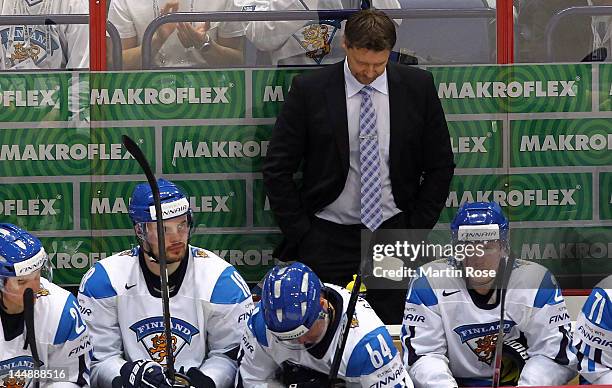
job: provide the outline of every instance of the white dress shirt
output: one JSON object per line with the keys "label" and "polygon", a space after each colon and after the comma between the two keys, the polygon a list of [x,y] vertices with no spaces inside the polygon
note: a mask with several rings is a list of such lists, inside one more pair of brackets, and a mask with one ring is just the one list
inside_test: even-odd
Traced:
{"label": "white dress shirt", "polygon": [[[336,200],[316,214],[317,217],[339,224],[351,225],[361,223],[361,181],[359,140],[360,124],[359,120],[362,97],[358,93],[365,85],[360,83],[350,72],[347,59],[345,59],[344,70],[350,157],[350,161],[348,174],[343,191]],[[389,172],[389,148],[390,134],[389,101],[387,75],[386,71],[373,81],[370,85],[374,90],[372,94],[372,100],[376,113],[379,153],[381,163],[380,170],[382,190],[383,221],[402,211],[397,207],[392,193]]]}

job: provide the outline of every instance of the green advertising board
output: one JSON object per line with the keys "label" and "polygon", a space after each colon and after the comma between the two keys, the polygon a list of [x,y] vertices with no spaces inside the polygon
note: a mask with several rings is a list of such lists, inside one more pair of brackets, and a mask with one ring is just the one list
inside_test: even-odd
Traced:
{"label": "green advertising board", "polygon": [[600,104],[599,109],[602,111],[612,111],[612,64],[599,64],[599,78],[600,76],[599,88]]}
{"label": "green advertising board", "polygon": [[439,96],[446,114],[522,113],[551,112],[585,112],[591,110],[591,83],[592,77],[591,64],[573,65],[506,66],[429,67],[428,69],[433,73]]}
{"label": "green advertising board", "polygon": [[[0,213],[4,222],[12,222],[42,235],[55,267],[57,283],[75,285],[93,262],[135,245],[128,209],[132,189],[143,180],[142,170],[121,144],[121,135],[128,135],[140,146],[156,175],[174,181],[186,191],[197,228],[192,243],[213,251],[238,268],[248,281],[258,281],[273,264],[272,251],[282,237],[265,193],[261,172],[275,119],[288,95],[293,78],[308,69],[277,69],[183,70],[104,73],[50,73],[5,74],[0,81]],[[610,258],[609,233],[612,217],[612,64],[546,64],[538,65],[429,66],[446,115],[457,168],[440,222],[450,223],[459,205],[468,201],[498,201],[514,226],[512,244],[522,258],[540,263],[552,270],[565,288],[587,288],[608,266],[599,264]]]}
{"label": "green advertising board", "polygon": [[511,138],[510,143],[511,167],[543,167],[566,166],[599,166],[612,165],[612,124],[610,119],[563,119],[511,121]]}
{"label": "green advertising board", "polygon": [[71,117],[69,103],[68,105],[71,81],[71,75],[67,73],[29,73],[25,76],[20,74],[3,73],[0,82],[0,122],[37,122],[68,121]]}
{"label": "green advertising board", "polygon": [[502,148],[503,134],[501,121],[450,121],[448,125],[451,141],[452,150],[455,156],[455,162],[458,168],[497,168],[502,167],[502,160],[503,152]]}
{"label": "green advertising board", "polygon": [[201,234],[193,236],[192,241],[193,245],[199,246],[211,251],[235,266],[247,282],[256,282],[260,280],[272,266],[276,264],[272,254],[275,246],[280,242],[281,236],[279,233],[256,233],[244,234],[233,233],[229,234]]}
{"label": "green advertising board", "polygon": [[85,235],[81,237],[45,237],[40,239],[49,256],[53,269],[53,279],[55,283],[72,286],[78,285],[86,271],[98,261],[117,253],[134,247],[137,243],[135,236],[117,236],[95,237]]}
{"label": "green advertising board", "polygon": [[[223,227],[244,227],[246,223],[246,186],[244,180],[174,180],[173,182],[183,189],[188,197],[196,226],[212,228]],[[136,184],[144,182],[131,181],[127,182],[87,182],[81,183],[81,229],[132,229],[132,224],[129,218],[128,211],[130,196]]]}
{"label": "green advertising board", "polygon": [[33,231],[56,231],[73,229],[74,225],[72,212],[73,206],[73,188],[72,183],[24,183],[22,184],[0,184],[0,216],[3,222],[12,223]]}
{"label": "green advertising board", "polygon": [[271,130],[270,126],[239,126],[213,126],[163,127],[163,154],[164,160],[163,171],[168,174],[181,173],[220,173],[253,172],[261,171],[261,162],[267,151]]}
{"label": "green advertising board", "polygon": [[253,221],[255,227],[276,227],[277,225],[267,197],[265,193],[265,189],[263,184],[263,180],[257,178],[253,183],[253,212],[254,210]]}
{"label": "green advertising board", "polygon": [[510,239],[513,253],[520,259],[534,261],[547,267],[556,277],[562,288],[574,288],[579,289],[590,288],[601,279],[612,274],[612,229],[603,227],[580,227],[578,228],[525,228],[511,229]]}
{"label": "green advertising board", "polygon": [[153,129],[136,127],[130,128],[121,127],[117,128],[21,128],[0,130],[0,176],[10,177],[21,176],[52,176],[130,174],[140,173],[138,165],[121,143],[121,134],[129,135],[137,142],[154,167],[153,153],[155,142]]}
{"label": "green advertising board", "polygon": [[278,70],[252,70],[252,84],[253,118],[276,118],[284,101],[288,94],[293,78],[304,71],[296,69],[286,70],[282,69]]}
{"label": "green advertising board", "polygon": [[599,216],[601,220],[612,220],[612,172],[603,172],[599,174],[600,206],[600,214]]}
{"label": "green advertising board", "polygon": [[450,222],[459,206],[465,202],[482,201],[495,201],[505,208],[510,221],[545,221],[588,220],[592,218],[592,174],[584,173],[567,174],[559,173],[557,174],[521,174],[499,175],[456,175],[451,182],[451,191],[446,203],[446,207],[441,214],[440,222]]}
{"label": "green advertising board", "polygon": [[245,118],[245,84],[244,71],[221,71],[150,72],[92,73],[89,77],[89,104],[92,121],[131,120],[204,119]]}

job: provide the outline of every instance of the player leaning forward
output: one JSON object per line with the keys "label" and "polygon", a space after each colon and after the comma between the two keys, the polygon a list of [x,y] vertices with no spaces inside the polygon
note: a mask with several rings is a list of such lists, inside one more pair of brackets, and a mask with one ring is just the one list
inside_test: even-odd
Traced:
{"label": "player leaning forward", "polygon": [[[157,234],[153,196],[149,185],[141,184],[134,189],[128,209],[140,246],[99,261],[83,278],[79,292],[79,300],[85,313],[84,317],[90,326],[94,345],[94,360],[92,364],[92,383],[101,388],[110,387],[120,379],[125,387],[168,387],[160,365],[166,365],[165,342],[160,287]],[[158,179],[164,223],[166,256],[168,264],[172,342],[176,371],[185,371],[194,387],[226,387],[232,384],[236,371],[236,356],[252,300],[246,284],[234,267],[209,251],[189,245],[193,222],[186,195],[172,182]]]}
{"label": "player leaning forward", "polygon": [[[552,274],[537,263],[509,259],[508,222],[497,203],[467,203],[460,208],[451,225],[456,257],[434,261],[422,267],[424,275],[413,280],[407,295],[402,331],[402,343],[404,347],[404,362],[417,388],[448,388],[460,386],[491,386],[496,342],[501,319],[500,302],[502,292],[500,270],[506,261],[512,265],[506,293],[504,320],[504,343],[519,349],[527,348],[521,359],[514,361],[517,367],[528,357],[522,369],[505,372],[508,381],[514,372],[519,386],[564,384],[575,375],[576,356],[567,348],[570,341],[570,319],[561,292]],[[495,276],[466,276],[468,267],[483,270],[495,270]],[[463,276],[434,277],[434,272],[427,269],[447,270],[460,270]],[[476,254],[459,258],[465,252],[469,252],[470,246]],[[486,240],[478,236],[487,235]]]}
{"label": "player leaning forward", "polygon": [[[91,343],[87,329],[80,316],[76,298],[67,291],[50,282],[50,266],[47,255],[41,243],[36,237],[14,225],[8,224],[0,224],[0,376],[0,387],[16,387],[33,386],[31,381],[35,371],[44,378],[39,380],[41,386],[57,388],[62,387],[78,387],[89,386],[89,371]],[[24,291],[29,288],[33,291],[33,299],[34,330],[40,370],[34,371],[35,360],[33,356],[34,352],[31,346],[25,347],[27,333],[24,320]]]}
{"label": "player leaning forward", "polygon": [[[297,262],[285,267],[275,266],[264,279],[261,300],[248,321],[248,328],[242,341],[239,371],[237,378],[237,387],[248,387],[266,388],[285,386],[314,387],[325,387],[338,343],[347,318],[347,310],[350,294],[346,289],[330,284],[322,284],[316,274],[304,264]],[[409,388],[413,386],[403,366],[399,355],[385,326],[365,300],[359,297],[356,304],[354,316],[350,317],[350,328],[337,376],[349,387],[374,387],[383,386]]]}

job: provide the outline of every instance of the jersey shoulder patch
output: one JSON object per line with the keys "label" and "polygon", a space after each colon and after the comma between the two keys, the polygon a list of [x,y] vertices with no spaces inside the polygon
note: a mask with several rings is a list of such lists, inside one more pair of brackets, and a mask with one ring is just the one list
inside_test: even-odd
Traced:
{"label": "jersey shoulder patch", "polygon": [[555,305],[560,303],[564,301],[560,288],[554,277],[550,271],[546,271],[541,281],[537,292],[534,301],[534,308],[541,308],[547,305]]}
{"label": "jersey shoulder patch", "polygon": [[210,298],[210,303],[223,304],[234,304],[239,303],[251,296],[250,290],[247,284],[234,267],[230,265],[224,270],[218,278],[215,285]]}
{"label": "jersey shoulder patch", "polygon": [[367,334],[356,344],[351,353],[348,362],[345,377],[358,377],[371,374],[380,368],[392,361],[397,353],[397,350],[394,345],[391,336],[385,327],[381,326],[371,331]]}
{"label": "jersey shoulder patch", "polygon": [[612,331],[612,309],[610,296],[603,288],[595,287],[582,307],[582,312],[588,321],[605,330]]}
{"label": "jersey shoulder patch", "polygon": [[425,276],[421,276],[413,281],[408,291],[406,299],[407,303],[413,303],[411,304],[430,306],[437,305],[438,301],[437,297],[432,289],[430,284],[428,280]]}
{"label": "jersey shoulder patch", "polygon": [[79,310],[79,306],[75,297],[70,293],[67,298],[61,314],[54,341],[54,345],[62,344],[66,342],[75,340],[85,332],[86,328],[85,324],[80,315]]}
{"label": "jersey shoulder patch", "polygon": [[98,262],[91,268],[86,273],[81,281],[79,292],[84,295],[96,299],[101,299],[113,297],[117,295],[117,293],[113,286],[106,270],[102,264]]}

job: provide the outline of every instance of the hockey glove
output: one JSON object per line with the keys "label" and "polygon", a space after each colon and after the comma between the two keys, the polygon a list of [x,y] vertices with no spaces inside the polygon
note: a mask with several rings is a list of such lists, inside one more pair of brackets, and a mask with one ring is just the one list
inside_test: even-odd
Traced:
{"label": "hockey glove", "polygon": [[124,388],[172,388],[172,386],[166,377],[162,366],[154,361],[148,360],[137,360],[139,361],[127,362],[122,366],[120,372],[122,384]]}
{"label": "hockey glove", "polygon": [[281,380],[284,385],[291,388],[318,388],[328,386],[328,375],[322,373],[317,371],[288,362],[284,362],[282,365],[282,373]]}
{"label": "hockey glove", "polygon": [[208,376],[203,373],[197,368],[192,367],[187,371],[186,375],[189,379],[191,387],[198,388],[216,388],[215,382]]}

